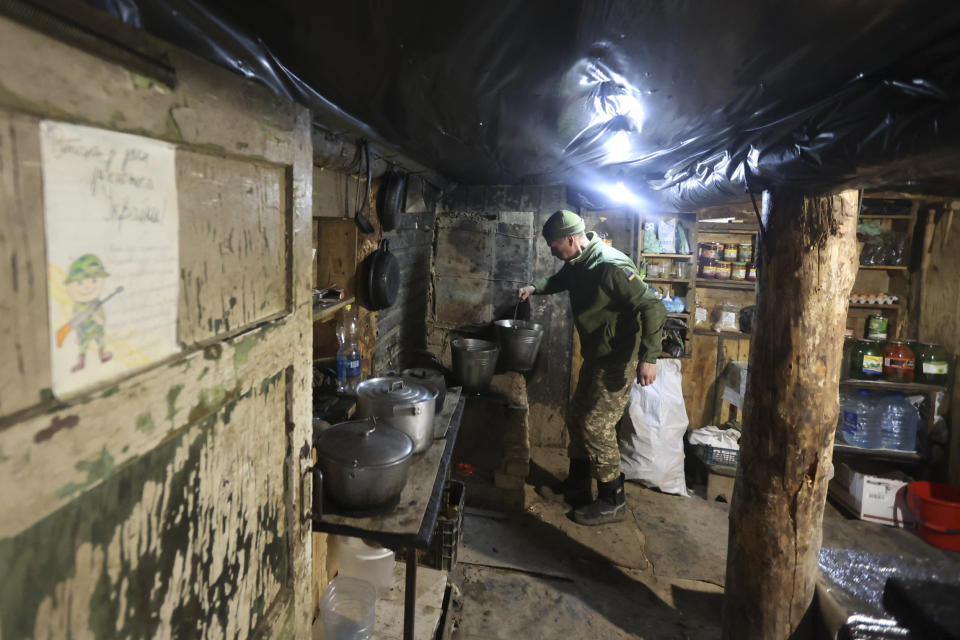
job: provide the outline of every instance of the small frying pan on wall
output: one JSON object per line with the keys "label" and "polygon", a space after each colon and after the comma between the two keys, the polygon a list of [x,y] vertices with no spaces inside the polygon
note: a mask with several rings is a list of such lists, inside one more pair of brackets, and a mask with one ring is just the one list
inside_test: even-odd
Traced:
{"label": "small frying pan on wall", "polygon": [[407,180],[406,175],[392,170],[386,177],[380,192],[381,200],[378,207],[382,230],[389,231],[396,229],[399,224],[404,207],[404,201],[406,192]]}
{"label": "small frying pan on wall", "polygon": [[388,240],[384,239],[380,242],[380,247],[365,259],[367,294],[367,307],[372,310],[378,310],[387,308],[393,305],[396,300],[400,283],[400,273],[399,264],[396,256],[390,253]]}

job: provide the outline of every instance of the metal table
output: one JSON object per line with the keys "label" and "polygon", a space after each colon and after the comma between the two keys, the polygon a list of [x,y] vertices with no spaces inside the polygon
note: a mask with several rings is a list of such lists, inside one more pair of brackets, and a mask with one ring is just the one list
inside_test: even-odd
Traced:
{"label": "metal table", "polygon": [[410,475],[397,507],[388,514],[365,517],[323,513],[313,519],[313,531],[365,538],[404,554],[406,567],[404,602],[404,640],[414,640],[417,558],[417,551],[430,545],[441,507],[444,486],[449,475],[449,468],[465,405],[459,388],[448,389],[442,412],[436,416],[434,426],[435,440],[430,449],[416,456],[411,465]]}

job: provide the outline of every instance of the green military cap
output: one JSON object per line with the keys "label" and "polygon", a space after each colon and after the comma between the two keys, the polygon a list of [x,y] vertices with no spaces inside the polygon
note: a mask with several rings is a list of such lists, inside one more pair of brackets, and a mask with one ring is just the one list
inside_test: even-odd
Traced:
{"label": "green military cap", "polygon": [[546,221],[543,227],[542,233],[545,239],[549,242],[562,238],[578,234],[585,231],[585,225],[583,219],[574,212],[567,210],[558,210]]}
{"label": "green military cap", "polygon": [[71,266],[67,277],[64,283],[69,283],[87,278],[97,278],[106,277],[109,275],[106,271],[99,257],[93,254],[84,254],[73,262]]}

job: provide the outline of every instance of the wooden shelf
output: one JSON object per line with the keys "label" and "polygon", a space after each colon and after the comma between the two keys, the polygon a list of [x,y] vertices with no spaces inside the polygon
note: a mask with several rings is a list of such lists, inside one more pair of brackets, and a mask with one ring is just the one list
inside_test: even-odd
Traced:
{"label": "wooden shelf", "polygon": [[690,314],[689,312],[681,312],[679,313],[669,313],[668,312],[667,317],[678,318],[687,318],[691,315]]}
{"label": "wooden shelf", "polygon": [[663,259],[686,260],[692,260],[692,254],[675,254],[653,253],[642,253],[641,255],[646,258],[659,258]]}
{"label": "wooden shelf", "polygon": [[905,462],[919,462],[924,458],[915,451],[903,451],[884,449],[868,449],[835,442],[833,452],[837,454],[853,455],[885,460]]}
{"label": "wooden shelf", "polygon": [[902,383],[879,380],[859,380],[850,378],[841,380],[839,384],[843,386],[877,390],[930,393],[928,392],[945,391],[947,387],[940,385],[934,385],[922,383]]}
{"label": "wooden shelf", "polygon": [[849,303],[848,308],[858,309],[899,310],[901,306],[898,304],[880,304],[858,303]]}
{"label": "wooden shelf", "polygon": [[702,234],[720,234],[743,235],[755,235],[759,233],[758,227],[749,225],[732,223],[701,223],[698,224],[698,232]]}
{"label": "wooden shelf", "polygon": [[912,216],[908,214],[904,215],[891,215],[876,214],[872,215],[863,215],[859,216],[859,220],[868,220],[872,221],[883,220],[911,220]]}
{"label": "wooden shelf", "polygon": [[859,269],[878,270],[906,270],[909,268],[906,266],[890,265],[859,265]]}
{"label": "wooden shelf", "polygon": [[336,302],[335,304],[314,310],[314,322],[324,322],[333,319],[338,311],[347,305],[355,303],[355,297],[352,296]]}
{"label": "wooden shelf", "polygon": [[662,278],[644,278],[644,282],[651,283],[681,284],[689,285],[691,281],[682,279]]}
{"label": "wooden shelf", "polygon": [[738,289],[747,290],[754,290],[757,285],[754,281],[725,280],[713,279],[708,279],[698,278],[695,285],[699,287],[714,288]]}

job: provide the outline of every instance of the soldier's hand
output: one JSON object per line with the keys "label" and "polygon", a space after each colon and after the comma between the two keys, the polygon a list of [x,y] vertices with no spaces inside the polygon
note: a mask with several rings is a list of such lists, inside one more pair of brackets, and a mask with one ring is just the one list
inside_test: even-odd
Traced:
{"label": "soldier's hand", "polygon": [[523,287],[518,290],[518,297],[520,301],[524,301],[528,299],[535,291],[535,287],[529,285],[524,287]]}
{"label": "soldier's hand", "polygon": [[638,363],[637,372],[637,382],[642,386],[647,386],[651,384],[656,380],[657,374],[657,369],[656,364],[653,364],[645,362]]}

